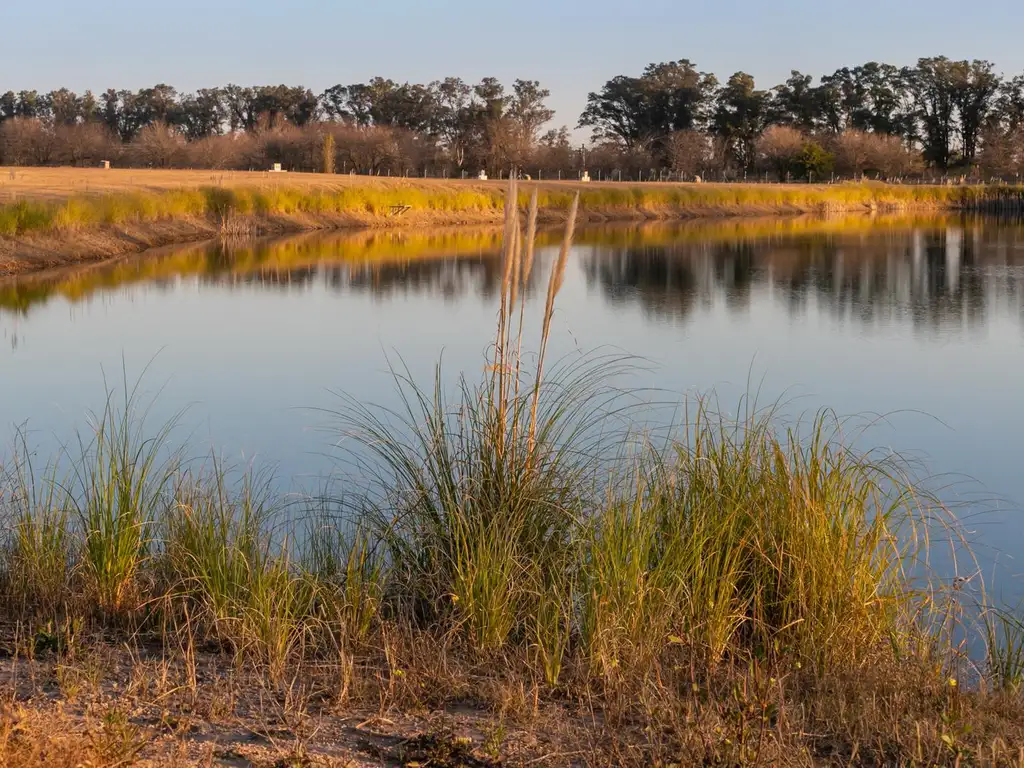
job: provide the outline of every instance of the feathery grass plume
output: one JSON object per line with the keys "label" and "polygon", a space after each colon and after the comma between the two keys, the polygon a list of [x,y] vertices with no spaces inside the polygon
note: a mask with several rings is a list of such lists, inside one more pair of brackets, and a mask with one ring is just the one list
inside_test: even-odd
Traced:
{"label": "feathery grass plume", "polygon": [[546,302],[542,322],[542,327],[537,366],[530,410],[528,453],[532,455],[532,447],[535,440],[537,426],[537,413],[547,347],[556,296],[562,284],[565,270],[574,235],[579,201],[579,192],[573,198],[569,211],[569,215],[563,240],[557,260],[553,264],[549,280]]}
{"label": "feathery grass plume", "polygon": [[538,205],[538,192],[535,187],[530,198],[528,212],[527,230],[525,240],[526,249],[523,257],[522,276],[522,283],[524,290],[529,280],[532,269],[535,252],[537,233]]}
{"label": "feathery grass plume", "polygon": [[[520,261],[518,271],[519,290],[521,294],[518,321],[518,328],[515,355],[514,353],[515,369],[513,374],[514,384],[514,396],[518,398],[522,381],[522,345],[528,282],[532,271],[536,246],[538,206],[538,195],[536,187],[530,197],[528,212],[527,230],[525,238],[525,244],[520,255]],[[515,299],[513,295],[511,311],[515,310]]]}
{"label": "feathery grass plume", "polygon": [[[482,386],[461,380],[453,403],[446,396],[438,368],[432,393],[422,391],[407,375],[395,374],[403,406],[402,413],[382,412],[354,402],[343,416],[374,463],[369,469],[380,494],[368,502],[367,519],[387,549],[392,572],[389,584],[412,614],[461,627],[477,647],[494,650],[535,625],[536,595],[543,584],[554,584],[571,559],[572,529],[584,508],[583,497],[592,482],[598,455],[588,417],[602,412],[610,395],[600,387],[617,366],[603,358],[554,369],[543,381],[538,369],[528,387],[520,387],[522,350],[515,342],[522,334],[514,319],[522,315],[522,297],[517,307],[512,303],[513,278],[524,274],[515,264],[532,246],[519,242],[514,179],[509,184],[506,213],[508,238],[503,255],[503,287],[491,364]],[[537,401],[535,391],[548,394]]]}

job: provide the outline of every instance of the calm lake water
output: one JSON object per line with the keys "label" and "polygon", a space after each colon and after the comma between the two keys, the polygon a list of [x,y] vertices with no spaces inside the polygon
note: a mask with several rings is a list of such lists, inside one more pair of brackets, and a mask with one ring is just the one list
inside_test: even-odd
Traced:
{"label": "calm lake water", "polygon": [[[840,414],[889,415],[863,439],[922,459],[951,503],[973,502],[962,510],[989,578],[995,569],[1005,599],[1024,597],[1024,520],[1019,514],[1024,492],[1024,225],[986,219],[823,219],[724,220],[673,226],[585,229],[574,248],[553,325],[554,354],[613,349],[637,355],[647,362],[630,382],[659,394],[716,391],[726,405],[755,388],[764,404],[783,397],[791,414],[829,406]],[[90,269],[0,283],[0,423],[12,437],[16,426],[27,424],[31,443],[44,453],[85,425],[87,412],[102,406],[105,388],[141,377],[153,425],[186,408],[178,433],[196,455],[213,450],[234,461],[272,468],[286,487],[308,487],[334,468],[323,409],[340,407],[337,392],[384,405],[395,403],[387,360],[400,361],[425,382],[443,353],[445,376],[479,377],[494,323],[500,278],[497,232],[489,230],[303,236],[251,245],[200,245],[169,249]],[[540,314],[557,233],[549,233],[530,297],[533,318]]]}

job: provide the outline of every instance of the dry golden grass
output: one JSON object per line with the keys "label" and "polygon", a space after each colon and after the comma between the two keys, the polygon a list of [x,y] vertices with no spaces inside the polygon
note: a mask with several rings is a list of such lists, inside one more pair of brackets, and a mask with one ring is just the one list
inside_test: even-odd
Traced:
{"label": "dry golden grass", "polygon": [[[56,202],[78,195],[165,191],[220,186],[231,188],[286,188],[311,192],[374,188],[385,190],[408,188],[431,192],[473,191],[498,196],[506,186],[506,181],[372,177],[341,174],[295,173],[287,172],[148,169],[116,169],[49,167],[0,167],[0,205],[16,200],[42,200]],[[671,190],[687,190],[692,197],[743,202],[743,196],[768,203],[773,199],[790,201],[795,208],[803,201],[825,196],[854,201],[859,197],[846,194],[848,190],[874,189],[874,197],[940,201],[950,196],[940,191],[959,188],[936,186],[905,186],[842,184],[775,184],[644,182],[640,183],[553,181],[519,182],[525,197],[534,189],[541,191],[540,207],[545,205],[544,191],[555,196],[577,190],[611,191],[636,196],[638,205],[643,203],[643,193],[657,197]],[[585,212],[587,200],[585,194],[581,203]]]}
{"label": "dry golden grass", "polygon": [[[338,174],[249,172],[239,171],[71,168],[0,167],[0,204],[22,199],[31,200],[59,201],[85,193],[151,192],[178,189],[195,189],[212,185],[230,187],[267,187],[278,186],[312,191],[333,190],[355,187],[378,187],[384,189],[411,187],[427,190],[471,190],[497,194],[504,190],[506,182],[497,180],[481,181],[474,179],[460,180],[372,177]],[[523,189],[535,188],[556,191],[572,189],[677,189],[681,187],[695,187],[703,189],[726,189],[752,187],[764,190],[792,189],[792,185],[761,184],[757,185],[729,184],[707,184],[699,185],[652,182],[637,184],[606,182],[592,182],[585,185],[572,181],[521,182]],[[829,185],[800,185],[800,189],[807,191],[828,190]]]}
{"label": "dry golden grass", "polygon": [[382,178],[337,174],[249,172],[239,171],[132,169],[0,167],[0,205],[15,200],[42,200],[55,202],[83,194],[103,194],[133,192],[154,192],[183,189],[196,189],[210,186],[272,188],[276,186],[315,191],[337,190],[354,187],[375,187],[386,189],[411,186],[427,190],[450,189],[455,185],[460,189],[478,189],[496,193],[503,189],[503,182],[494,182]]}

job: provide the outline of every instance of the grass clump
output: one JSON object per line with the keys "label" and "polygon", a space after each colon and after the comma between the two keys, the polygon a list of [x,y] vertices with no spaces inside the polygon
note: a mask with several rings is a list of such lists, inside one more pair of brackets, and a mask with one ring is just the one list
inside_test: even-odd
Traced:
{"label": "grass clump", "polygon": [[47,467],[41,476],[36,476],[24,436],[20,436],[18,452],[3,484],[9,487],[7,509],[10,531],[4,562],[8,594],[19,601],[18,611],[51,617],[64,606],[72,578],[72,567],[76,557],[71,521],[71,502],[58,480],[56,466]]}
{"label": "grass clump", "polygon": [[94,424],[91,439],[79,439],[80,457],[74,463],[75,491],[71,495],[83,540],[82,570],[91,590],[95,591],[97,608],[106,615],[116,616],[138,607],[137,580],[150,551],[152,525],[166,502],[163,496],[173,473],[173,456],[164,455],[171,423],[162,428],[153,437],[145,436],[144,421],[135,414],[136,391],[129,391],[126,385],[123,409],[115,408],[110,399]]}
{"label": "grass clump", "polygon": [[163,576],[177,593],[191,597],[207,615],[213,627],[231,633],[230,623],[238,619],[254,576],[265,569],[268,558],[265,529],[270,516],[267,502],[256,487],[251,477],[247,475],[239,492],[229,490],[227,475],[215,462],[210,473],[197,477],[187,474],[177,480],[174,498],[163,521]]}
{"label": "grass clump", "polygon": [[551,268],[535,366],[527,373],[522,343],[526,282],[532,267],[538,196],[533,195],[524,232],[516,210],[507,211],[501,307],[485,380],[475,387],[462,379],[453,402],[445,398],[439,373],[432,392],[418,389],[406,375],[396,376],[406,409],[397,420],[354,403],[349,415],[363,447],[374,459],[379,487],[368,516],[387,551],[395,597],[416,620],[458,627],[475,647],[491,651],[533,643],[547,678],[555,680],[566,652],[602,672],[651,664],[675,645],[714,663],[725,657],[788,656],[825,667],[860,663],[885,640],[913,630],[905,621],[912,601],[901,568],[915,541],[906,535],[921,514],[919,498],[899,463],[857,453],[842,443],[839,420],[825,412],[815,417],[808,434],[778,430],[774,412],[752,412],[737,420],[723,420],[702,400],[679,438],[610,467],[601,458],[609,454],[584,426],[603,419],[608,402],[599,371],[586,366],[551,376],[544,368],[552,317],[573,237],[572,225]]}

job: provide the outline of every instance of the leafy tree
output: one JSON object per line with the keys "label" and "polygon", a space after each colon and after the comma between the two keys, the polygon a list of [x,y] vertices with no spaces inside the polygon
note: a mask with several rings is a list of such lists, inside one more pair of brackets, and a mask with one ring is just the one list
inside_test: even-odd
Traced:
{"label": "leafy tree", "polygon": [[952,155],[952,140],[954,135],[955,91],[955,66],[947,57],[920,58],[917,67],[903,69],[903,77],[915,106],[916,116],[922,127],[921,139],[926,160],[942,169],[949,168]]}
{"label": "leafy tree", "polygon": [[244,87],[233,84],[229,84],[223,88],[223,101],[228,117],[228,122],[232,131],[244,130],[249,131],[254,129],[259,118],[254,89],[249,87]]}
{"label": "leafy tree", "polygon": [[835,160],[834,156],[819,144],[813,141],[808,141],[795,159],[794,164],[797,173],[810,181],[820,180],[831,174]]}
{"label": "leafy tree", "polygon": [[194,94],[187,94],[182,97],[173,115],[171,122],[178,127],[189,140],[197,140],[220,134],[228,117],[228,111],[222,90],[218,88],[201,89]]}
{"label": "leafy tree", "polygon": [[579,120],[578,127],[591,127],[595,138],[618,141],[629,149],[650,147],[660,143],[673,132],[705,127],[710,112],[717,81],[713,75],[698,72],[690,60],[683,59],[676,62],[650,64],[639,78],[619,76],[607,81],[601,91],[589,94],[586,108]]}
{"label": "leafy tree", "polygon": [[353,118],[348,108],[349,98],[348,87],[338,84],[325,90],[319,98],[321,112],[328,120],[337,121],[346,121]]}
{"label": "leafy tree", "polygon": [[992,120],[999,123],[1008,130],[1012,131],[1024,125],[1024,75],[1019,75],[1001,83],[996,98]]}
{"label": "leafy tree", "polygon": [[99,106],[94,94],[91,90],[87,90],[80,99],[79,108],[81,119],[84,123],[92,123],[100,121]]}
{"label": "leafy tree", "polygon": [[0,122],[5,120],[12,119],[17,116],[17,99],[16,94],[12,91],[8,91],[0,95]]}
{"label": "leafy tree", "polygon": [[811,131],[823,124],[829,122],[824,117],[822,98],[826,93],[812,86],[813,77],[793,70],[790,77],[785,84],[777,86],[773,89],[769,105],[769,121],[775,124],[795,127],[802,130]]}
{"label": "leafy tree", "polygon": [[953,63],[950,74],[952,81],[952,99],[959,117],[959,128],[962,152],[965,160],[972,162],[976,156],[979,135],[1000,86],[1000,79],[993,71],[993,66],[990,62],[975,60],[970,62],[962,61]]}
{"label": "leafy tree", "polygon": [[462,168],[466,159],[466,154],[473,141],[474,123],[474,112],[472,102],[473,89],[460,78],[449,78],[431,84],[435,106],[434,132],[443,143],[458,168]]}
{"label": "leafy tree", "polygon": [[768,114],[768,93],[756,89],[754,78],[747,73],[737,72],[730,77],[727,83],[718,93],[718,103],[713,120],[713,130],[715,135],[723,139],[730,154],[739,167],[745,170],[752,168],[756,155],[756,142],[766,125]]}
{"label": "leafy tree", "polygon": [[47,116],[48,106],[45,97],[41,97],[35,90],[30,91],[24,90],[18,93],[15,110],[17,117],[30,118],[42,118]]}
{"label": "leafy tree", "polygon": [[50,92],[47,97],[49,103],[52,119],[55,125],[75,125],[82,117],[82,101],[75,93],[65,88]]}
{"label": "leafy tree", "polygon": [[473,89],[474,94],[481,104],[479,110],[485,119],[496,120],[502,118],[509,105],[511,98],[505,92],[504,86],[494,77],[485,77]]}
{"label": "leafy tree", "polygon": [[850,129],[897,135],[907,135],[912,132],[913,117],[907,105],[906,85],[902,72],[892,65],[870,62],[852,69],[844,68],[821,78],[822,119],[834,131]]}
{"label": "leafy tree", "polygon": [[541,127],[550,121],[554,115],[554,111],[548,108],[545,103],[546,99],[550,97],[550,90],[541,88],[538,81],[517,79],[513,85],[513,95],[509,104],[508,115],[518,126],[523,138],[530,144],[535,143],[540,131]]}

